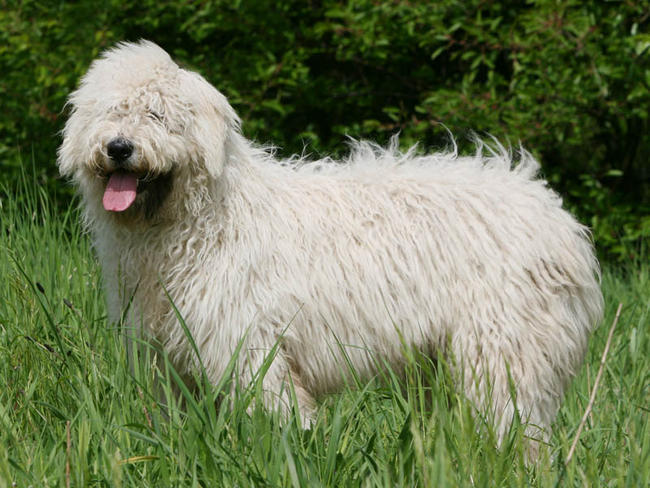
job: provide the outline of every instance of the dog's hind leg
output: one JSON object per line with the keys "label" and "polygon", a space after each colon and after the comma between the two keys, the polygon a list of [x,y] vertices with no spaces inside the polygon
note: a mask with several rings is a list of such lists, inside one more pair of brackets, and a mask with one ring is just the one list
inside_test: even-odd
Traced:
{"label": "dog's hind leg", "polygon": [[564,386],[558,383],[558,376],[541,347],[523,334],[517,334],[517,330],[480,323],[470,332],[456,333],[452,338],[451,346],[454,356],[451,360],[465,395],[477,410],[477,419],[484,419],[489,426],[493,426],[498,444],[503,442],[516,415],[524,423],[528,457],[533,460],[537,457],[540,445],[548,440],[552,421],[560,404]]}

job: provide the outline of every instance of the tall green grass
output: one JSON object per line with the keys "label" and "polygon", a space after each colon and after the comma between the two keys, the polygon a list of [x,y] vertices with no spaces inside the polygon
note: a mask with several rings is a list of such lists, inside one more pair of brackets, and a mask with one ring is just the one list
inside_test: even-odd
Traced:
{"label": "tall green grass", "polygon": [[[456,394],[443,368],[422,358],[412,358],[405,381],[388,374],[387,381],[361,385],[324,400],[312,429],[302,430],[295,418],[287,422],[258,408],[247,411],[256,390],[238,392],[230,406],[215,407],[215,402],[229,385],[201,385],[199,394],[193,394],[178,385],[174,371],[165,367],[158,387],[153,380],[156,373],[145,359],[132,372],[118,330],[107,322],[100,284],[100,273],[74,209],[56,212],[50,198],[31,183],[3,191],[0,233],[0,486],[433,486],[645,486],[650,477],[650,434],[647,422],[650,394],[650,267],[647,262],[631,263],[624,269],[604,268],[603,285],[607,305],[605,320],[592,339],[585,366],[567,394],[550,442],[536,465],[525,465],[519,425],[514,425],[504,445],[496,450],[492,434],[471,416],[470,406]],[[617,303],[624,304],[595,401],[571,463],[563,464],[586,408]],[[161,388],[168,407],[160,406],[155,389]],[[173,391],[184,397],[180,405]]]}

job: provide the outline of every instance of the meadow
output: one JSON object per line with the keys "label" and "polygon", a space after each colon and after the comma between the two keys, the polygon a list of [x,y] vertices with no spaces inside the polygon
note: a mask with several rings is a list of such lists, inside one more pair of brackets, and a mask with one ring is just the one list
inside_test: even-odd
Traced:
{"label": "meadow", "polygon": [[[74,207],[63,210],[28,176],[15,187],[2,190],[0,231],[0,487],[26,486],[256,486],[462,486],[646,486],[650,477],[650,429],[647,424],[650,398],[650,266],[646,260],[603,266],[602,284],[606,303],[605,318],[595,332],[582,370],[568,391],[549,442],[535,465],[525,464],[521,426],[514,423],[504,444],[497,449],[491,428],[471,415],[471,406],[456,392],[445,365],[411,354],[405,380],[389,372],[379,381],[356,385],[321,402],[317,420],[310,430],[302,430],[296,418],[287,422],[259,408],[248,409],[257,391],[255,386],[221,402],[230,386],[227,376],[219,385],[206,385],[198,378],[198,392],[190,393],[167,362],[160,372],[151,368],[147,350],[134,369],[129,367],[119,328],[106,320],[99,269]],[[581,429],[581,422],[592,393],[618,304],[623,303],[591,408]],[[566,459],[577,436],[576,450],[567,464]],[[154,385],[155,375],[163,377]]]}

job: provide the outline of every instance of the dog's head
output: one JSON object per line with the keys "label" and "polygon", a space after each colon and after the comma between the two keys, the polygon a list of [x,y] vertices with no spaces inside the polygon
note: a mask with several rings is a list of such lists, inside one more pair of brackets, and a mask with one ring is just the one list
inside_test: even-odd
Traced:
{"label": "dog's head", "polygon": [[101,201],[105,211],[133,217],[153,215],[161,206],[180,178],[202,177],[216,179],[222,172],[226,156],[226,143],[232,131],[238,131],[239,119],[225,97],[198,74],[180,68],[163,49],[148,41],[121,43],[95,60],[75,91],[69,97],[70,115],[63,132],[63,141],[58,154],[58,163],[61,174],[72,178],[79,186],[86,199]]}

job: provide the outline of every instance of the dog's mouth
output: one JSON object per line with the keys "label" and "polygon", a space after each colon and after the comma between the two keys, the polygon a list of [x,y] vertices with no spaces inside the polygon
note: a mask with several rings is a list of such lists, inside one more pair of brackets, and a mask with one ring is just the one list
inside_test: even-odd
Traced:
{"label": "dog's mouth", "polygon": [[110,175],[106,186],[102,201],[105,210],[115,212],[122,212],[126,210],[132,205],[136,198],[137,194],[138,180],[138,176],[134,173],[122,171],[116,171]]}
{"label": "dog's mouth", "polygon": [[109,174],[101,175],[107,180],[102,200],[104,209],[109,212],[119,214],[133,214],[133,212],[143,212],[145,217],[153,218],[160,208],[172,189],[173,172],[169,171],[155,175],[124,170],[120,169]]}

